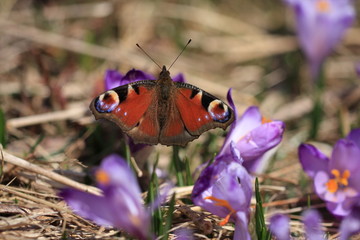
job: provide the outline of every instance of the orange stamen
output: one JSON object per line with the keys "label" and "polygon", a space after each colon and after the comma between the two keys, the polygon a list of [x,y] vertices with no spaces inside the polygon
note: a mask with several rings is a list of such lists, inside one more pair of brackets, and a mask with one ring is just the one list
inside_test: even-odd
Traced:
{"label": "orange stamen", "polygon": [[338,179],[340,176],[340,171],[336,169],[332,169],[334,170],[331,170],[331,172],[335,177],[336,178]]}
{"label": "orange stamen", "polygon": [[336,180],[334,179],[330,179],[326,184],[326,186],[329,192],[334,193],[338,190],[338,184]]}
{"label": "orange stamen", "polygon": [[110,179],[108,175],[105,171],[100,169],[101,170],[96,171],[96,172],[95,176],[98,183],[106,185],[107,184],[110,182]]}
{"label": "orange stamen", "polygon": [[329,0],[319,0],[321,1],[317,1],[316,4],[316,8],[319,12],[324,13],[329,12],[330,10],[330,5],[328,1]]}
{"label": "orange stamen", "polygon": [[262,117],[262,124],[268,123],[272,122],[272,120],[264,117]]}
{"label": "orange stamen", "polygon": [[215,197],[211,196],[210,196],[203,198],[206,200],[208,199],[214,201],[216,206],[221,206],[226,208],[231,212],[218,224],[221,226],[223,226],[228,223],[229,220],[231,216],[232,215],[237,212],[231,207],[231,206],[227,200],[219,199]]}
{"label": "orange stamen", "polygon": [[348,170],[346,170],[341,174],[339,170],[335,169],[334,168],[331,172],[334,177],[335,178],[330,179],[326,184],[327,190],[332,193],[336,193],[334,192],[338,191],[339,187],[346,187],[348,184],[348,179],[350,176],[350,171]]}
{"label": "orange stamen", "polygon": [[340,179],[341,184],[343,184],[345,186],[349,185],[348,184],[348,179],[350,176],[350,172],[349,170],[345,170],[343,173],[341,180]]}

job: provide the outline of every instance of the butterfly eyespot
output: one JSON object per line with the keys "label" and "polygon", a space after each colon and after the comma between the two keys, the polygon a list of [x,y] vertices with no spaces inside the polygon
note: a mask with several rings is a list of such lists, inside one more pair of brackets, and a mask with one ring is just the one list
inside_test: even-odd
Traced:
{"label": "butterfly eyespot", "polygon": [[112,111],[117,107],[120,102],[118,94],[115,91],[111,90],[100,95],[95,102],[95,107],[98,112],[103,113],[108,113]]}
{"label": "butterfly eyespot", "polygon": [[214,100],[209,104],[208,109],[208,111],[213,119],[214,121],[221,122],[221,123],[224,122],[228,121],[230,118],[231,117],[227,106],[223,104],[220,100]]}

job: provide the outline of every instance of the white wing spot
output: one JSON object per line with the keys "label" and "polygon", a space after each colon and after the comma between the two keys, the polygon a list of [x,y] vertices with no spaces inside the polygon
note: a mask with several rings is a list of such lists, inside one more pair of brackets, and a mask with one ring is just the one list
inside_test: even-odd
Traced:
{"label": "white wing spot", "polygon": [[135,90],[133,88],[129,83],[128,88],[128,94],[133,91]]}

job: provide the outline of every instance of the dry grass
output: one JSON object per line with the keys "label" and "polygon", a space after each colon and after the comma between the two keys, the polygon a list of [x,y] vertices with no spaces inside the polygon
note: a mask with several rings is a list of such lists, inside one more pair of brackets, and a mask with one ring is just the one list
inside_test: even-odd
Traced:
{"label": "dry grass", "polygon": [[[8,143],[1,153],[2,166],[0,204],[0,239],[113,239],[119,236],[118,230],[102,228],[73,214],[55,193],[65,185],[99,194],[99,190],[84,182],[85,177],[104,155],[113,151],[121,152],[122,143],[119,131],[109,137],[104,135],[99,136],[103,142],[113,142],[111,148],[96,149],[96,129],[94,121],[88,110],[88,105],[93,97],[102,90],[102,77],[107,68],[117,68],[123,73],[134,67],[157,74],[158,68],[135,47],[138,42],[161,64],[170,64],[190,37],[193,41],[171,70],[174,75],[183,72],[188,82],[224,99],[229,87],[234,87],[233,95],[240,112],[252,105],[258,105],[267,117],[286,121],[287,129],[283,142],[265,174],[259,176],[266,197],[267,216],[280,211],[292,214],[292,230],[302,236],[303,230],[299,222],[299,214],[307,205],[307,193],[311,193],[311,188],[297,160],[297,146],[308,138],[309,121],[306,116],[313,106],[307,91],[310,87],[306,66],[298,62],[299,54],[296,39],[291,31],[291,16],[280,1],[197,1],[193,3],[169,1],[84,1],[80,3],[52,1],[1,0],[0,5],[0,108],[5,112]],[[360,29],[356,25],[347,32],[343,42],[328,61],[326,69],[327,76],[324,108],[326,119],[321,125],[318,140],[325,150],[352,127],[358,127],[360,122],[359,107],[360,94],[359,77],[355,75],[354,65],[360,52]],[[232,227],[219,228],[215,223],[219,220],[197,208],[182,209],[188,207],[178,202],[173,229],[185,226],[192,228],[198,238],[212,238],[225,239],[232,235]],[[186,153],[195,164],[209,156],[199,151],[208,137],[204,136],[189,145]],[[195,220],[191,221],[193,214],[204,214],[202,218],[211,223],[212,234],[205,236],[204,230]],[[160,153],[160,166],[165,168],[169,164],[170,152],[168,147],[156,146],[155,151]],[[323,214],[326,229],[334,238],[339,223],[329,215]],[[178,198],[188,198],[192,189],[178,188]],[[311,194],[313,208],[324,209],[324,203]],[[299,70],[299,79],[292,79],[291,68]],[[102,133],[114,131],[114,125],[105,125]],[[154,159],[154,154],[147,159],[136,158],[142,160],[139,165]],[[219,138],[214,149],[222,144]],[[175,238],[172,231],[170,237]]]}

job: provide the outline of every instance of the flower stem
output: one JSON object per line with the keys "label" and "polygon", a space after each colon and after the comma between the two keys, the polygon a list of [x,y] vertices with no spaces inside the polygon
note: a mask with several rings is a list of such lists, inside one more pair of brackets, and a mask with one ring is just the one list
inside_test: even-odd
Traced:
{"label": "flower stem", "polygon": [[323,102],[322,101],[325,84],[325,79],[322,65],[319,72],[319,73],[316,78],[313,90],[313,102],[314,102],[312,111],[310,115],[311,126],[309,134],[310,139],[316,139],[318,134],[319,128],[324,116],[323,106]]}

